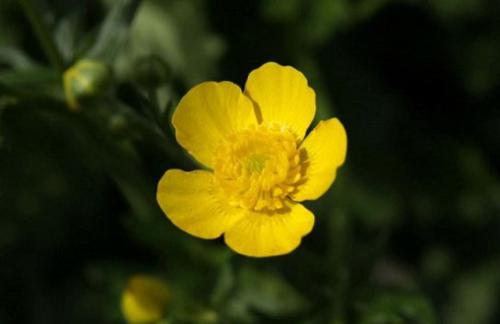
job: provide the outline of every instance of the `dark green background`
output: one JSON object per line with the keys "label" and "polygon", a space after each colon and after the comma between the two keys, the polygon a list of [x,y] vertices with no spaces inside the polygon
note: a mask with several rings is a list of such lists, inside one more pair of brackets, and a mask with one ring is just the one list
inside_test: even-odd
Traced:
{"label": "dark green background", "polygon": [[[135,273],[155,274],[167,280],[173,294],[166,314],[172,323],[360,323],[364,324],[435,323],[469,324],[500,323],[500,310],[500,2],[484,0],[346,0],[202,1],[188,0],[128,1],[0,0],[0,323],[124,323],[120,313],[120,294],[127,277]],[[180,97],[193,85],[204,80],[229,80],[243,85],[249,71],[268,61],[292,65],[305,73],[317,94],[317,120],[337,116],[346,127],[349,141],[348,158],[331,190],[319,200],[306,205],[316,213],[316,227],[297,250],[290,255],[266,259],[250,259],[232,253],[221,241],[202,241],[180,231],[167,220],[155,204],[155,184],[166,169],[173,167],[191,170],[197,167],[174,142],[168,117]],[[60,73],[81,58],[97,59],[110,67],[110,87],[81,101],[81,111],[73,112],[66,107]],[[61,64],[51,64],[20,3],[32,3],[59,51]]]}

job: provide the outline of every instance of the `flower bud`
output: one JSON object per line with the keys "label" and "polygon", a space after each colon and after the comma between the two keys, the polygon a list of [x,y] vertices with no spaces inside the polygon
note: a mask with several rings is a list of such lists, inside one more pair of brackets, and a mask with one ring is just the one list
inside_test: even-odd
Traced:
{"label": "flower bud", "polygon": [[125,318],[128,323],[147,323],[159,321],[164,317],[166,306],[169,300],[169,291],[165,282],[158,278],[145,275],[135,275],[130,277],[123,292],[121,302],[122,311]]}
{"label": "flower bud", "polygon": [[70,109],[77,110],[80,108],[80,104],[85,100],[98,97],[107,91],[111,82],[111,72],[108,66],[102,62],[94,60],[83,59],[79,61],[65,71],[63,77],[64,89],[67,103]]}

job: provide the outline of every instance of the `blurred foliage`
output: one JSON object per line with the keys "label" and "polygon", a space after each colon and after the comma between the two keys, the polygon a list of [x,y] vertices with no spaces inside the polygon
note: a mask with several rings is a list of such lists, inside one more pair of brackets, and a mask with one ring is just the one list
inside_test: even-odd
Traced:
{"label": "blurred foliage", "polygon": [[[0,5],[0,265],[0,323],[125,323],[119,301],[130,277],[139,272],[165,279],[171,299],[161,323],[442,323],[473,324],[500,323],[500,197],[500,2],[481,0],[266,0],[252,1],[164,0],[94,0],[82,1],[44,0],[1,0]],[[318,119],[338,115],[349,134],[348,159],[332,189],[321,199],[308,205],[316,214],[316,227],[294,254],[259,261],[232,254],[220,241],[202,241],[184,234],[167,221],[155,203],[155,183],[169,166],[190,170],[196,165],[175,143],[169,119],[178,99],[195,83],[207,80],[230,80],[243,85],[249,71],[270,60],[295,66],[305,73],[317,94]],[[63,84],[63,72],[88,60],[103,64],[96,75],[75,74],[91,83],[95,90],[78,97],[78,111],[69,110]]]}

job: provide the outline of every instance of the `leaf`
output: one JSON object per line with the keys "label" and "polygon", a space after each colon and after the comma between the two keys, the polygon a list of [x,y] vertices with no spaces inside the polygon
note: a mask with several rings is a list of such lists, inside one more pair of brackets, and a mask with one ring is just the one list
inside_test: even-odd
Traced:
{"label": "leaf", "polygon": [[124,46],[127,40],[129,25],[134,17],[139,1],[137,0],[118,0],[113,2],[113,6],[103,23],[101,27],[96,40],[94,44],[88,52],[86,56],[90,58],[99,59],[103,60],[108,63],[112,63]]}
{"label": "leaf", "polygon": [[437,321],[431,304],[422,296],[416,293],[401,291],[384,292],[377,295],[370,300],[363,308],[363,312],[361,316],[360,324],[404,324],[408,323],[423,324],[433,324]]}
{"label": "leaf", "polygon": [[212,304],[218,305],[225,301],[235,284],[235,280],[233,270],[230,266],[228,262],[222,265],[219,274],[218,279],[214,288],[212,295]]}
{"label": "leaf", "polygon": [[63,100],[62,85],[62,81],[60,75],[57,71],[45,67],[37,66],[18,70],[8,71],[0,73],[0,85],[4,86],[8,89],[17,93],[22,94],[28,97],[32,97],[47,96],[59,100]]}
{"label": "leaf", "polygon": [[4,64],[17,69],[31,67],[35,64],[25,53],[18,49],[14,47],[8,46],[0,46],[0,64]]}
{"label": "leaf", "polygon": [[240,288],[239,299],[246,304],[247,308],[255,310],[271,317],[277,317],[294,315],[303,311],[309,306],[307,300],[288,282],[284,279],[282,275],[274,271],[264,271],[245,266],[239,273],[239,280]]}
{"label": "leaf", "polygon": [[133,73],[134,63],[141,58],[155,56],[161,57],[188,86],[214,77],[217,66],[216,62],[224,51],[224,45],[219,37],[209,31],[207,20],[202,2],[181,0],[167,1],[156,1],[151,0],[142,2],[131,27],[130,38],[126,50],[122,52],[114,67],[119,77],[124,78]]}
{"label": "leaf", "polygon": [[461,276],[452,283],[450,302],[446,308],[446,318],[448,323],[463,324],[473,323],[476,324],[482,324],[491,323],[498,311],[497,307],[500,281],[500,276],[499,265],[496,263],[491,263],[473,270],[468,273]]}
{"label": "leaf", "polygon": [[77,38],[81,31],[81,11],[72,11],[67,15],[60,20],[56,27],[54,34],[54,40],[59,50],[65,61],[73,61],[75,57],[78,40]]}

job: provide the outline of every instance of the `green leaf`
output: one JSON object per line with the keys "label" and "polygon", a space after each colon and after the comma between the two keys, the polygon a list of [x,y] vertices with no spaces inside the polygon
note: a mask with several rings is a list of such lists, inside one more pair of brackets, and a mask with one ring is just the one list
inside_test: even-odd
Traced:
{"label": "green leaf", "polygon": [[302,1],[300,0],[291,0],[287,1],[273,0],[269,0],[267,1],[263,1],[261,5],[262,15],[267,19],[271,21],[285,22],[290,21],[296,20],[300,16]]}
{"label": "green leaf", "polygon": [[307,309],[309,305],[307,301],[280,273],[273,271],[264,271],[249,267],[243,267],[240,272],[238,278],[238,292],[235,298],[241,306],[248,311],[252,309],[271,317],[278,317],[294,315],[302,312]]}
{"label": "green leaf", "polygon": [[100,29],[96,40],[94,44],[87,54],[87,57],[95,59],[99,59],[111,64],[118,54],[123,48],[128,38],[129,26],[130,23],[134,17],[139,1],[135,0],[118,0],[113,2],[113,6],[103,23]]}
{"label": "green leaf", "polygon": [[8,46],[0,46],[0,64],[4,64],[17,69],[31,67],[36,64],[22,51],[14,47]]}
{"label": "green leaf", "polygon": [[63,100],[62,85],[62,81],[60,75],[57,71],[44,67],[34,66],[29,68],[4,72],[0,74],[0,84],[12,91],[23,95],[27,97],[48,97],[59,100]]}
{"label": "green leaf", "polygon": [[218,279],[214,288],[211,299],[212,299],[212,304],[219,306],[222,302],[226,300],[229,295],[235,284],[235,279],[233,270],[229,264],[230,263],[226,263],[221,266],[221,268],[219,272]]}
{"label": "green leaf", "polygon": [[131,28],[130,37],[126,50],[122,52],[115,66],[119,78],[126,78],[133,73],[134,62],[145,57],[156,56],[162,58],[186,84],[191,85],[213,78],[217,67],[216,63],[224,49],[221,39],[209,31],[204,7],[202,2],[181,0],[167,1],[150,1],[142,1]]}
{"label": "green leaf", "polygon": [[77,49],[78,41],[78,37],[81,32],[81,12],[77,11],[73,11],[61,19],[59,23],[58,23],[54,32],[54,40],[63,58],[66,62],[70,62],[74,60]]}
{"label": "green leaf", "polygon": [[470,323],[479,324],[484,324],[491,323],[498,311],[497,307],[500,281],[500,275],[499,266],[496,262],[475,269],[466,274],[461,276],[452,284],[451,295],[452,297],[446,309],[446,316],[447,322],[457,324],[466,324]]}
{"label": "green leaf", "polygon": [[359,323],[362,324],[404,324],[408,323],[423,324],[433,324],[437,321],[431,304],[422,296],[416,293],[404,292],[399,292],[389,292],[381,293],[372,298],[363,308]]}

